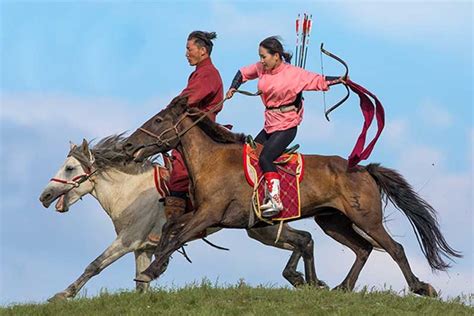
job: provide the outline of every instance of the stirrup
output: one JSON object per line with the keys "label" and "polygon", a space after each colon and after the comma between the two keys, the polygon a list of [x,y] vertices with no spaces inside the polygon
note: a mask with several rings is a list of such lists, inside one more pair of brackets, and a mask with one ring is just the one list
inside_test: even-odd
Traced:
{"label": "stirrup", "polygon": [[260,210],[263,211],[269,209],[274,208],[273,204],[270,198],[269,198],[260,206]]}
{"label": "stirrup", "polygon": [[271,218],[277,216],[280,212],[281,211],[274,208],[268,208],[270,209],[263,210],[261,214],[263,218]]}

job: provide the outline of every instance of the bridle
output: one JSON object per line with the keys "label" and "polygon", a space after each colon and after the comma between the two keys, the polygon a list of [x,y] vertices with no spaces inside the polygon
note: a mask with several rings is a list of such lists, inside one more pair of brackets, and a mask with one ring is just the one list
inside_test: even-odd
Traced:
{"label": "bridle", "polygon": [[[192,113],[187,110],[179,117],[176,123],[172,126],[164,130],[158,135],[142,127],[136,129],[156,139],[157,141],[153,143],[142,145],[136,148],[136,151],[147,147],[156,146],[160,147],[164,145],[171,146],[170,142],[176,139],[180,141],[182,136],[187,133],[190,129],[196,125],[206,117],[210,113],[212,113],[220,107],[228,99],[226,96],[222,101],[218,103],[206,112],[202,112]],[[180,131],[178,130],[179,125],[183,122],[185,118],[194,116],[199,116],[192,124]],[[174,132],[173,136],[164,139],[164,135],[170,132]],[[155,120],[164,121],[164,120],[161,116],[157,116]]]}
{"label": "bridle", "polygon": [[86,172],[77,176],[74,177],[70,180],[61,179],[57,178],[51,178],[50,181],[55,182],[71,185],[73,186],[66,191],[67,192],[68,192],[75,188],[78,188],[81,184],[89,179],[98,169],[93,170],[95,171],[90,172]]}

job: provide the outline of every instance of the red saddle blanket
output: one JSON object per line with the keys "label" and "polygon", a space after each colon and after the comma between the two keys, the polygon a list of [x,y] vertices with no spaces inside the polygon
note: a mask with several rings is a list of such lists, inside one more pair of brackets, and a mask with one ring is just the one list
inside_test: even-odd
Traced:
{"label": "red saddle blanket", "polygon": [[152,167],[154,167],[154,172],[153,176],[155,185],[155,187],[159,195],[163,198],[169,195],[168,183],[170,175],[170,170],[165,167],[163,167],[157,164],[156,164]]}
{"label": "red saddle blanket", "polygon": [[[278,172],[281,176],[280,185],[280,194],[284,208],[279,214],[271,219],[275,221],[282,221],[300,217],[301,213],[300,206],[300,183],[303,178],[303,156],[297,152],[290,154],[284,154],[275,161],[277,165]],[[243,156],[244,170],[247,181],[254,189],[254,209],[257,216],[262,219],[260,210],[260,206],[263,202],[265,197],[265,183],[262,172],[258,164],[258,158],[260,154],[262,146],[258,144],[255,150],[249,144],[244,144]]]}

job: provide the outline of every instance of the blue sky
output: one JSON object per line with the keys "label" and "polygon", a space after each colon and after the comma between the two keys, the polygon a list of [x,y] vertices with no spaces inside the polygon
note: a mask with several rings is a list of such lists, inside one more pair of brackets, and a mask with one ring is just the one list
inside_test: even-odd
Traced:
{"label": "blue sky", "polygon": [[[218,35],[212,56],[227,88],[238,68],[256,61],[258,44],[266,36],[281,35],[289,51],[294,51],[294,19],[299,12],[311,12],[314,19],[307,69],[320,73],[319,42],[349,63],[351,78],[376,94],[385,106],[387,125],[369,161],[377,162],[400,171],[420,193],[437,209],[442,229],[448,241],[465,254],[448,273],[432,274],[415,241],[415,237],[406,219],[391,207],[387,208],[390,232],[404,247],[416,274],[442,291],[444,297],[473,292],[473,124],[472,3],[468,1],[392,2],[339,1],[335,2],[289,1],[121,1],[117,2],[1,1],[0,57],[1,89],[0,129],[1,133],[0,304],[43,300],[66,287],[112,241],[114,234],[111,222],[92,197],[87,197],[64,215],[43,208],[38,201],[39,194],[66,157],[69,139],[77,143],[84,137],[90,140],[127,130],[133,130],[163,107],[182,90],[192,69],[184,59],[186,36],[195,29],[215,31]],[[197,242],[191,244],[188,251],[194,262],[192,266],[176,255],[166,274],[156,284],[177,286],[207,277],[223,283],[234,283],[242,277],[252,284],[286,285],[280,274],[289,254],[262,246],[246,238],[243,231],[228,230],[210,237],[215,242],[231,248],[231,253],[223,253]],[[304,152],[348,156],[363,123],[357,99],[354,95],[333,114],[330,124],[323,118],[322,93],[306,93],[305,118],[297,136]],[[314,241],[318,275],[332,286],[339,284],[352,263],[353,257],[349,250],[329,239],[308,219],[293,225],[311,231]],[[263,125],[263,108],[258,99],[238,96],[227,103],[218,121],[235,125],[235,130],[255,135]],[[405,287],[402,274],[386,253],[374,253],[362,273],[357,286],[381,287],[385,284],[399,291]],[[133,288],[133,255],[128,255],[86,284],[87,294],[95,294],[101,289]],[[324,57],[324,73],[334,75],[343,71],[338,63]],[[344,89],[336,87],[326,94],[327,105],[333,104],[344,95]],[[243,86],[248,90],[255,90],[254,82]]]}

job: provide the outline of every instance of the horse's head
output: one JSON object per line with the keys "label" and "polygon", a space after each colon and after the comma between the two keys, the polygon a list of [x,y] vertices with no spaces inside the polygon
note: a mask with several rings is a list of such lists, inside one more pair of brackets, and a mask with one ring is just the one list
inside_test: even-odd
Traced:
{"label": "horse's head", "polygon": [[39,199],[44,207],[48,208],[55,200],[58,200],[55,207],[57,212],[67,212],[70,206],[83,196],[92,192],[94,185],[90,178],[94,171],[94,158],[90,149],[87,141],[83,140],[83,144],[79,147],[71,143],[71,149],[65,161],[55,175],[50,181],[41,194]]}
{"label": "horse's head", "polygon": [[146,122],[124,141],[123,150],[138,163],[149,157],[158,153],[163,153],[177,147],[180,141],[178,132],[180,124],[183,118],[187,108],[187,97],[175,97],[168,106]]}

